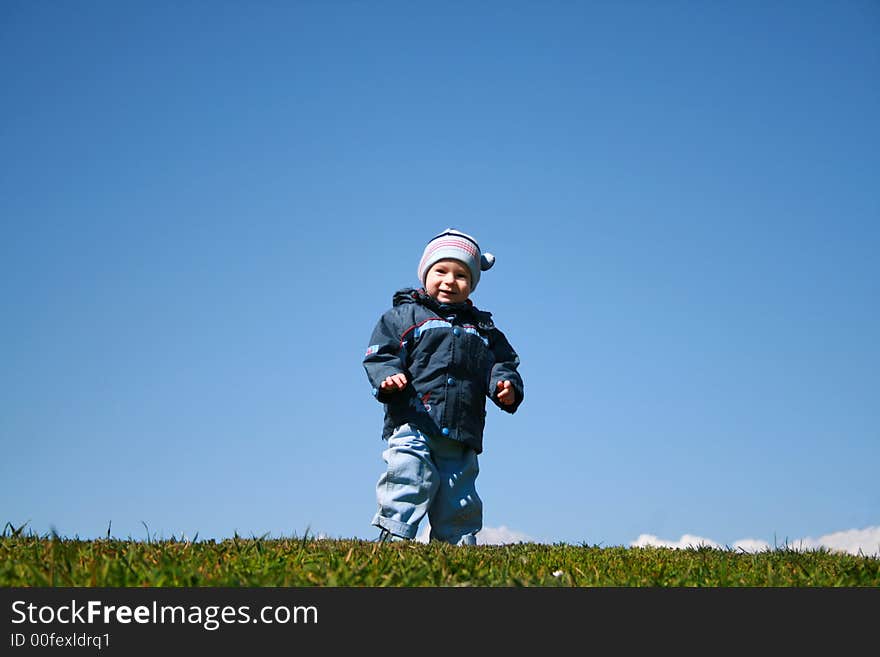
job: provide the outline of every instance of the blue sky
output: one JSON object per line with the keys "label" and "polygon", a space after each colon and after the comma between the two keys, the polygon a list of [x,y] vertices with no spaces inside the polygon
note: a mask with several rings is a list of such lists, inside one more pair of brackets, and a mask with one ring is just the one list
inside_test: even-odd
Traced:
{"label": "blue sky", "polygon": [[373,538],[374,486],[382,469],[381,414],[360,363],[371,331],[396,289],[413,285],[424,242],[447,226],[471,233],[498,258],[472,299],[490,312],[521,355],[527,398],[514,417],[490,408],[478,487],[485,504],[484,542],[514,540],[600,544],[834,545],[875,554],[880,548],[880,303],[880,38],[880,6],[875,2],[335,2],[31,3],[0,4],[0,227],[0,442],[0,522],[73,537],[132,536],[322,535]]}

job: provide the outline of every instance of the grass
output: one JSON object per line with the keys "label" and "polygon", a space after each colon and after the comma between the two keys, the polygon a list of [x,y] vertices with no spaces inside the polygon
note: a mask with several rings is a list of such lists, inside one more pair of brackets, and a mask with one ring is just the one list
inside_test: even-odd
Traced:
{"label": "grass", "polygon": [[8,526],[0,536],[0,587],[308,587],[451,587],[456,586],[519,587],[880,587],[880,559],[819,550],[801,551],[778,549],[754,553],[703,547],[689,549],[608,547],[525,543],[497,546],[455,547],[443,544],[402,543],[380,544],[360,540],[301,538],[232,538],[222,541],[101,539],[87,540],[27,534]]}

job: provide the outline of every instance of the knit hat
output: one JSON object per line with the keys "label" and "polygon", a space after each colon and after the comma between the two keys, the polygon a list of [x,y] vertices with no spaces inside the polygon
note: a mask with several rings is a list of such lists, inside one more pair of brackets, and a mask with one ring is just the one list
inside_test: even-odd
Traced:
{"label": "knit hat", "polygon": [[462,232],[449,228],[430,240],[425,248],[418,269],[418,276],[423,285],[426,284],[426,276],[431,267],[438,261],[450,258],[463,262],[468,268],[471,274],[471,292],[475,289],[479,281],[481,272],[489,269],[494,265],[495,256],[490,253],[481,254],[480,247],[473,237]]}

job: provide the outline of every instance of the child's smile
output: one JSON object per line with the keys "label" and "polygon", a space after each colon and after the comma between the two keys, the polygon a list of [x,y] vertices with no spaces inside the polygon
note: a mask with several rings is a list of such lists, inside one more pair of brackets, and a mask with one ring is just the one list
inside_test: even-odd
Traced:
{"label": "child's smile", "polygon": [[470,272],[466,265],[457,260],[451,259],[445,259],[437,262],[428,271],[425,284],[427,293],[441,303],[461,303],[468,299],[471,290],[470,279]]}

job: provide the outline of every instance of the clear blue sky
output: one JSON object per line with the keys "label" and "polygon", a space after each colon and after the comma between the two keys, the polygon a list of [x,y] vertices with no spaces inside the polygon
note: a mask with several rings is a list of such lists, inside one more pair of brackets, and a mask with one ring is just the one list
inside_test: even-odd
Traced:
{"label": "clear blue sky", "polygon": [[473,235],[498,258],[472,298],[498,322],[521,355],[527,399],[514,417],[490,407],[478,488],[485,503],[486,537],[610,545],[699,537],[729,547],[740,541],[778,543],[846,534],[869,552],[880,548],[880,20],[878,2],[327,2],[12,2],[0,3],[0,363],[0,522],[79,537],[113,536],[158,536],[304,535],[373,538],[374,485],[382,470],[381,410],[360,364],[372,327],[398,288],[412,285],[424,242],[450,225]]}

